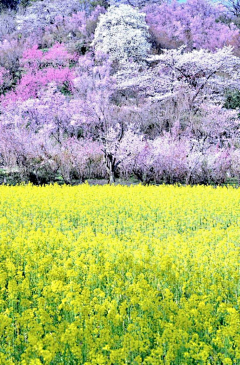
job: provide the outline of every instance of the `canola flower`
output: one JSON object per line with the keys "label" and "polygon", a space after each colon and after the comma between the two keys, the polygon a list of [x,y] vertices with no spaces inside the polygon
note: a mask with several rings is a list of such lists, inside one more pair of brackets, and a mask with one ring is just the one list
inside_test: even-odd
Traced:
{"label": "canola flower", "polygon": [[60,186],[35,187],[30,185],[13,187],[0,186],[0,364],[6,365],[75,364],[94,365],[129,364],[160,365],[216,364],[227,365],[240,364],[240,189],[229,188],[160,186],[154,187],[90,186],[86,184],[78,187]]}

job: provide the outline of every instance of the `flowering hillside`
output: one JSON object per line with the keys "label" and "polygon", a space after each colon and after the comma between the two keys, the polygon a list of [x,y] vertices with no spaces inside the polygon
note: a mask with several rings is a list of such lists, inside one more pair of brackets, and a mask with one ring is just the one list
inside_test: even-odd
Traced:
{"label": "flowering hillside", "polygon": [[0,155],[1,181],[44,183],[59,181],[71,184],[89,179],[107,179],[112,184],[117,177],[126,180],[135,178],[144,183],[222,184],[233,180],[238,183],[240,179],[240,59],[239,2],[234,0],[217,3],[201,0],[174,1],[137,0],[99,1],[87,0],[26,0],[18,1],[0,2]]}

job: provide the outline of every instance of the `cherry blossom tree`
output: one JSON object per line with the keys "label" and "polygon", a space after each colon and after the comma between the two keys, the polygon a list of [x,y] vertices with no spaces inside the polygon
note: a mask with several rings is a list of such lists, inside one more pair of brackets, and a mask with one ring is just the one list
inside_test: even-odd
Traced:
{"label": "cherry blossom tree", "polygon": [[38,98],[32,98],[25,101],[20,100],[16,101],[12,100],[3,110],[0,116],[1,136],[0,154],[2,157],[2,164],[7,166],[13,170],[18,170],[23,179],[30,179],[32,182],[39,183],[43,182],[44,174],[47,181],[59,173],[63,178],[65,183],[72,183],[74,178],[82,181],[86,178],[92,178],[98,175],[104,176],[103,159],[103,153],[99,142],[94,141],[89,138],[81,139],[78,138],[79,126],[74,126],[71,122],[78,111],[75,103],[58,91],[56,84],[49,84],[46,88],[41,90],[38,94]]}
{"label": "cherry blossom tree", "polygon": [[171,4],[164,3],[160,5],[147,5],[144,9],[147,15],[146,19],[149,26],[153,44],[157,50],[165,48],[176,48],[182,45],[186,45],[188,50],[199,49],[203,48],[213,51],[231,44],[235,38],[239,38],[239,31],[233,23],[225,24],[220,21],[221,17],[225,14],[224,7],[210,2],[206,0],[189,0],[185,3],[179,3],[176,1],[172,1]]}
{"label": "cherry blossom tree", "polygon": [[174,183],[178,181],[184,182],[186,178],[188,170],[187,165],[187,155],[189,150],[188,141],[187,139],[177,139],[175,135],[171,133],[166,133],[153,140],[145,138],[143,135],[137,135],[131,132],[128,132],[121,143],[119,151],[120,156],[122,153],[125,157],[120,167],[122,176],[127,177],[133,175],[137,176],[142,183],[147,184],[151,182],[160,183]]}
{"label": "cherry blossom tree", "polygon": [[148,41],[148,27],[145,20],[145,14],[141,13],[129,5],[122,4],[118,7],[114,6],[109,8],[106,14],[100,16],[99,22],[95,32],[94,40],[92,44],[96,52],[99,51],[108,54],[111,61],[120,67],[123,67],[135,62],[138,63],[144,62],[150,49],[150,45]]}
{"label": "cherry blossom tree", "polygon": [[56,44],[45,53],[36,46],[33,47],[24,51],[22,57],[19,62],[21,66],[22,76],[16,85],[14,90],[12,90],[2,98],[3,105],[5,105],[13,100],[26,100],[30,98],[37,97],[38,92],[44,87],[50,83],[55,82],[58,86],[59,90],[62,90],[63,92],[70,93],[72,89],[74,76],[74,71],[69,66],[76,61],[76,56],[68,53],[64,46],[59,44]]}
{"label": "cherry blossom tree", "polygon": [[221,49],[214,53],[204,50],[189,52],[185,52],[183,47],[177,50],[167,50],[162,55],[150,57],[148,66],[143,68],[141,72],[134,72],[128,69],[120,70],[114,75],[117,81],[116,86],[119,94],[128,98],[127,103],[135,105],[135,117],[138,121],[138,125],[143,133],[147,133],[151,138],[155,138],[165,130],[169,130],[176,122],[179,122],[183,130],[189,128],[193,130],[201,118],[201,109],[203,105],[224,105],[226,92],[230,90],[239,90],[240,81],[239,66],[239,58],[233,55],[231,48],[227,48]]}
{"label": "cherry blossom tree", "polygon": [[77,91],[74,102],[78,109],[78,113],[72,117],[72,125],[78,126],[82,129],[83,137],[99,141],[102,147],[102,151],[104,155],[105,163],[110,183],[114,183],[117,168],[121,162],[117,157],[118,148],[126,129],[126,114],[125,109],[113,103],[112,98],[115,91],[115,82],[114,78],[110,76],[111,67],[111,63],[104,57],[99,65],[94,65],[94,60],[87,56],[80,58],[80,66],[78,71],[79,75],[75,80],[75,87]]}
{"label": "cherry blossom tree", "polygon": [[165,51],[162,55],[152,58],[153,61],[158,61],[160,66],[159,72],[167,74],[168,86],[173,85],[168,89],[173,89],[175,86],[186,85],[193,90],[192,98],[190,100],[191,106],[197,98],[200,97],[201,93],[204,93],[204,99],[207,93],[211,99],[211,94],[219,95],[219,99],[217,96],[217,101],[220,99],[227,88],[239,88],[239,84],[240,70],[239,72],[240,61],[238,57],[234,56],[231,47],[225,47],[213,53],[204,50],[188,52],[184,52],[184,48],[171,51]]}

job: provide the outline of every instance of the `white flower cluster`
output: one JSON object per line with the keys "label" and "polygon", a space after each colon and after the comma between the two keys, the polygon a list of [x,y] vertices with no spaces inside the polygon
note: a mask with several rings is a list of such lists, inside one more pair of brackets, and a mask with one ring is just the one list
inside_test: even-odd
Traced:
{"label": "white flower cluster", "polygon": [[97,27],[92,45],[95,47],[95,51],[100,52],[107,53],[112,61],[117,61],[121,66],[127,63],[144,61],[146,58],[150,49],[150,45],[148,41],[149,34],[148,33],[148,27],[145,20],[145,14],[140,12],[129,5],[122,4],[119,7],[115,6],[111,6],[105,14],[100,16],[100,20]]}

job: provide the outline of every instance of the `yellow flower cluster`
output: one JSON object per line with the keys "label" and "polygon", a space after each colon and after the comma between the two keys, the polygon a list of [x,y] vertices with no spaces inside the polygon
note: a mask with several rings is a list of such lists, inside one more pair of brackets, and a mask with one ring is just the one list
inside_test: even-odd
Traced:
{"label": "yellow flower cluster", "polygon": [[36,187],[32,186],[0,187],[0,365],[76,364],[93,365],[131,364],[156,365],[179,365],[210,364],[235,365],[240,364],[240,190],[232,188],[190,187],[160,186],[155,187],[90,186],[86,184],[78,187],[61,186]]}

